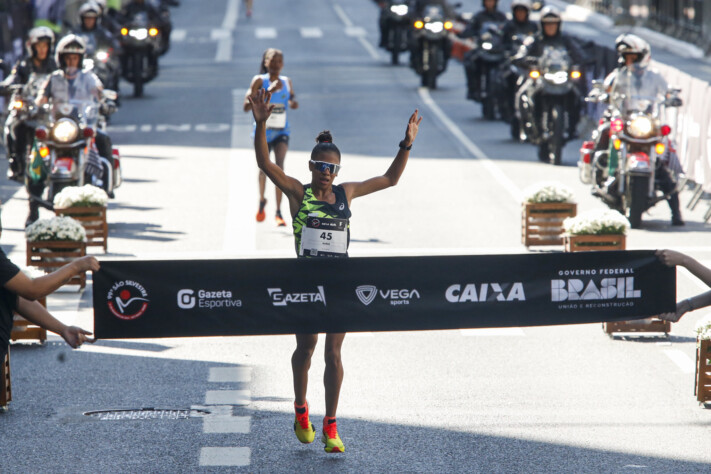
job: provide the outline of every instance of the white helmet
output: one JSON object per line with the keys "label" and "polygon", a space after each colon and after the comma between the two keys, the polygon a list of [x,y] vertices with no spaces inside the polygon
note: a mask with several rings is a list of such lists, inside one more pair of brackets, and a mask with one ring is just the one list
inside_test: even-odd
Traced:
{"label": "white helmet", "polygon": [[82,19],[86,17],[90,17],[97,18],[101,16],[101,8],[95,1],[91,0],[80,7],[78,11],[79,18]]}
{"label": "white helmet", "polygon": [[64,56],[68,54],[78,54],[80,57],[79,65],[81,66],[86,49],[85,41],[80,37],[74,34],[69,34],[60,40],[57,45],[55,53],[56,62],[59,68],[63,69],[67,66],[64,61]]}
{"label": "white helmet", "polygon": [[49,44],[49,51],[51,52],[54,43],[55,37],[54,33],[49,27],[45,26],[40,26],[31,29],[28,34],[28,39],[26,44],[28,53],[32,58],[35,54],[34,47],[38,42],[43,41],[47,41]]}
{"label": "white helmet", "polygon": [[532,5],[531,0],[513,0],[511,4],[511,10],[513,11],[517,8],[524,8],[528,10],[530,12],[532,8]]}
{"label": "white helmet", "polygon": [[547,6],[541,10],[540,17],[540,21],[542,24],[555,22],[560,23],[562,22],[562,17],[560,11],[556,7],[552,6]]}
{"label": "white helmet", "polygon": [[647,67],[651,59],[651,50],[648,42],[636,35],[632,34],[619,35],[616,40],[615,45],[618,55],[622,58],[628,54],[633,54],[637,55],[637,59],[633,62],[643,68]]}

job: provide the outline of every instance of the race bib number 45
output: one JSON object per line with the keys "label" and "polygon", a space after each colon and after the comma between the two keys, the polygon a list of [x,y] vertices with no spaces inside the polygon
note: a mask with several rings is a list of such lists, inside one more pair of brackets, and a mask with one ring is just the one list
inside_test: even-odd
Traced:
{"label": "race bib number 45", "polygon": [[339,256],[346,255],[348,244],[347,227],[348,223],[347,219],[328,218],[308,216],[305,228],[304,226],[302,232],[300,255],[311,256]]}

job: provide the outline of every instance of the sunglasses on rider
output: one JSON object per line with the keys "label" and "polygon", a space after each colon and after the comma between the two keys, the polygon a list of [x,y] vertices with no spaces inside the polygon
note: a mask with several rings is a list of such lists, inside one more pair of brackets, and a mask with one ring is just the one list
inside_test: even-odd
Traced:
{"label": "sunglasses on rider", "polygon": [[327,170],[333,175],[337,174],[340,169],[341,165],[327,162],[311,160],[308,161],[313,164],[316,170],[324,174]]}

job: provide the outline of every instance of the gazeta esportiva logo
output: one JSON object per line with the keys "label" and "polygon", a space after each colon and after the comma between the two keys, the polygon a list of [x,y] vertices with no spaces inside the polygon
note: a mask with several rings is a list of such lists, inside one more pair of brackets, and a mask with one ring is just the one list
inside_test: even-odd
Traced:
{"label": "gazeta esportiva logo", "polygon": [[149,303],[148,294],[144,287],[139,283],[132,280],[125,280],[114,283],[107,295],[107,305],[112,314],[118,318],[124,320],[133,320],[138,318],[143,315],[147,308]]}

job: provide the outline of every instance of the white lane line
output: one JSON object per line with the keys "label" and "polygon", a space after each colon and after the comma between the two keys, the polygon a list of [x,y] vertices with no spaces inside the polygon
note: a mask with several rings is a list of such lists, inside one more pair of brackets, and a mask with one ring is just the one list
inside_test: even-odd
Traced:
{"label": "white lane line", "polygon": [[462,131],[439,107],[432,98],[427,88],[421,87],[417,90],[422,100],[437,117],[472,155],[481,161],[484,166],[487,170],[511,196],[517,203],[522,202],[522,192],[494,162],[485,155],[483,151],[470,140]]}
{"label": "white lane line", "polygon": [[350,19],[345,12],[341,6],[337,4],[333,4],[333,8],[335,12],[340,19],[344,24],[347,27],[352,27],[353,25],[352,21]]}
{"label": "white lane line", "polygon": [[251,395],[249,390],[206,390],[205,405],[235,405],[242,406],[249,405],[251,400]]}
{"label": "white lane line", "polygon": [[460,331],[463,336],[480,336],[484,337],[491,336],[525,336],[523,329],[516,327],[511,328],[488,328],[466,329],[461,329]]}
{"label": "white lane line", "polygon": [[227,5],[226,13],[222,25],[222,29],[233,30],[236,28],[236,24],[238,20],[239,14],[239,5],[241,0],[228,0]]}
{"label": "white lane line", "polygon": [[175,29],[171,31],[171,33],[170,38],[171,42],[180,42],[185,41],[187,35],[187,31],[184,29]]}
{"label": "white lane line", "polygon": [[223,251],[234,254],[243,252],[250,253],[256,251],[256,222],[254,218],[245,218],[244,213],[244,202],[252,202],[256,207],[258,199],[257,180],[258,173],[253,150],[240,150],[236,148],[241,137],[248,137],[251,130],[251,121],[248,115],[242,111],[245,89],[236,89],[232,91],[233,107],[231,146],[228,171],[228,195],[225,219],[225,228],[223,244]]}
{"label": "white lane line", "polygon": [[200,454],[199,466],[248,466],[250,463],[250,448],[246,447],[202,447]]}
{"label": "white lane line", "polygon": [[[363,31],[363,34],[353,35],[368,53],[372,59],[377,60],[381,59],[379,51],[365,39],[365,30],[359,27],[356,28],[360,28],[357,32]],[[346,27],[346,33],[352,36],[347,31],[355,31],[354,25],[340,5],[334,4],[333,7],[334,11]]]}
{"label": "white lane line", "polygon": [[252,367],[211,367],[209,370],[209,374],[208,381],[220,383],[229,382],[251,382]]}
{"label": "white lane line", "polygon": [[255,37],[258,39],[275,39],[277,36],[277,32],[276,28],[266,27],[255,28]]}
{"label": "white lane line", "polygon": [[203,433],[239,433],[246,434],[250,432],[250,416],[219,416],[217,417],[203,417]]}
{"label": "white lane line", "polygon": [[695,362],[683,352],[679,350],[672,349],[668,349],[663,351],[681,370],[684,373],[688,374],[695,373]]}
{"label": "white lane line", "polygon": [[300,29],[300,33],[303,38],[319,38],[323,37],[323,33],[321,29],[317,27],[303,27],[301,28]]}
{"label": "white lane line", "polygon": [[366,31],[363,27],[349,26],[351,27],[346,27],[345,32],[347,36],[358,37],[362,37],[367,35]]}

